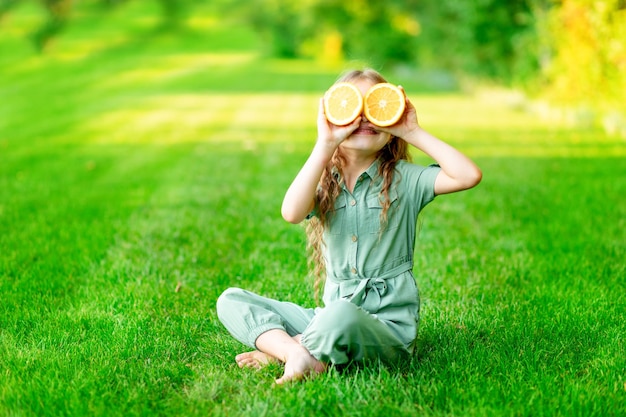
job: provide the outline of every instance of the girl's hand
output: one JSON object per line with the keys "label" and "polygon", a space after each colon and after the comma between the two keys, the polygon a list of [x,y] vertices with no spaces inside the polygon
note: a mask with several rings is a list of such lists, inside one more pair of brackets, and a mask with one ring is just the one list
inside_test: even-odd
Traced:
{"label": "girl's hand", "polygon": [[342,142],[356,130],[360,126],[361,117],[359,117],[354,121],[352,123],[345,126],[337,126],[328,121],[325,115],[323,98],[320,98],[319,105],[317,123],[318,136],[317,143],[326,146],[334,151],[339,145]]}
{"label": "girl's hand", "polygon": [[398,86],[404,94],[405,100],[405,110],[402,116],[394,125],[386,127],[376,127],[376,130],[388,133],[394,136],[404,139],[410,136],[411,133],[421,128],[420,127],[417,118],[416,110],[414,106],[407,97],[403,87]]}
{"label": "girl's hand", "polygon": [[[481,181],[482,173],[472,160],[453,147],[422,129],[418,122],[415,108],[405,95],[405,101],[406,105],[405,112],[397,123],[386,128],[379,127],[377,130],[389,133],[401,139],[425,153],[437,162],[441,169],[436,178],[434,186],[435,195],[450,193],[467,189],[475,186]],[[404,92],[403,87],[398,87]]]}
{"label": "girl's hand", "polygon": [[323,97],[319,103],[317,123],[318,135],[317,141],[309,157],[286,192],[281,209],[282,217],[289,222],[296,224],[302,222],[315,206],[315,198],[320,179],[324,170],[338,147],[360,124],[361,118],[357,118],[354,122],[346,126],[335,126],[327,120],[324,112]]}

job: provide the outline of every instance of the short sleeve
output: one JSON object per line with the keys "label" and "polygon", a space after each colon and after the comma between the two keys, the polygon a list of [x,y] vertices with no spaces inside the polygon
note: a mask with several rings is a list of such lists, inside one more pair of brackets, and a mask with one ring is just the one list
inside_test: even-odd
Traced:
{"label": "short sleeve", "polygon": [[426,167],[417,165],[404,161],[396,165],[400,174],[400,186],[405,192],[407,197],[415,206],[417,213],[435,198],[435,181],[441,169],[439,165],[433,164]]}
{"label": "short sleeve", "polygon": [[314,217],[317,217],[319,212],[317,202],[316,202],[315,206],[311,212],[307,215],[305,219],[308,220],[309,220]]}
{"label": "short sleeve", "polygon": [[[314,200],[314,206],[311,212],[307,215],[305,219],[309,220],[314,217],[319,217],[319,201],[317,197],[315,197]],[[316,193],[316,196],[319,195],[321,187],[318,185]]]}

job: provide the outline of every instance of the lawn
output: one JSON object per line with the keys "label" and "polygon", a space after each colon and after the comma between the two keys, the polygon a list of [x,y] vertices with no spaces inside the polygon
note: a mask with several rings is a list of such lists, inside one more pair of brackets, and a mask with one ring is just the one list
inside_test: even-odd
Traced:
{"label": "lawn", "polygon": [[[418,353],[407,369],[399,371],[378,367],[332,371],[314,380],[280,387],[273,384],[281,369],[275,365],[258,372],[238,369],[232,358],[244,348],[231,338],[215,317],[215,301],[222,290],[234,285],[312,307],[312,284],[307,274],[303,228],[282,221],[279,210],[283,194],[314,144],[316,101],[340,71],[309,62],[272,60],[257,55],[255,34],[222,26],[214,18],[194,23],[210,29],[187,31],[176,36],[150,31],[150,18],[127,20],[115,14],[105,23],[93,20],[71,28],[44,56],[33,53],[21,29],[34,15],[26,5],[0,33],[0,416],[224,415],[231,416],[327,415],[368,416],[413,415],[442,416],[617,416],[626,414],[626,142],[592,127],[575,127],[544,120],[500,95],[473,96],[452,91],[434,91],[429,80],[407,72],[386,72],[392,82],[403,84],[417,107],[422,126],[469,154],[483,168],[484,180],[474,191],[439,197],[422,212],[414,270],[423,301]],[[416,163],[431,162],[415,151]]]}

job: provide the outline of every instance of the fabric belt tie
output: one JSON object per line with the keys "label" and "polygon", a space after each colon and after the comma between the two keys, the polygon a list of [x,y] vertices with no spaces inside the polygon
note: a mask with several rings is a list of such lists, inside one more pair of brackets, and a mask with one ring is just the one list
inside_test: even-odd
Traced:
{"label": "fabric belt tie", "polygon": [[381,305],[382,297],[386,295],[388,291],[387,279],[395,278],[408,271],[412,271],[413,265],[412,258],[408,255],[402,262],[374,278],[370,278],[362,277],[347,279],[340,277],[329,275],[328,279],[338,286],[339,298],[349,301],[358,306],[371,313],[377,312]]}
{"label": "fabric belt tie", "polygon": [[340,283],[340,297],[349,301],[369,312],[375,312],[379,310],[382,297],[387,293],[388,287],[384,278],[364,278],[363,279],[351,281],[345,281]]}

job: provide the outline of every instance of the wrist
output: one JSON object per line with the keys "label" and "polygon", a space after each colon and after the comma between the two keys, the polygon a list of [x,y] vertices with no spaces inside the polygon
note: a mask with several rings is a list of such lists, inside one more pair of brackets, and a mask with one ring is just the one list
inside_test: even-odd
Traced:
{"label": "wrist", "polygon": [[325,165],[330,161],[336,150],[337,145],[327,142],[318,138],[311,153],[311,158],[316,160]]}
{"label": "wrist", "polygon": [[419,145],[422,140],[424,135],[423,136],[424,131],[421,127],[417,126],[407,132],[402,138],[403,139],[410,144],[414,146],[419,148],[420,146]]}

